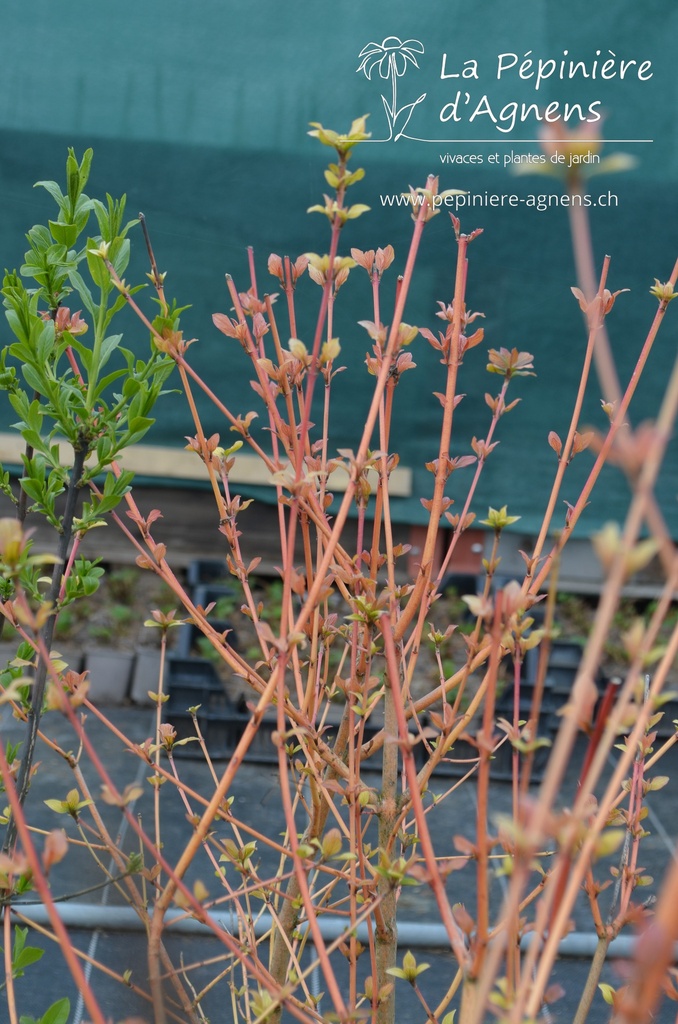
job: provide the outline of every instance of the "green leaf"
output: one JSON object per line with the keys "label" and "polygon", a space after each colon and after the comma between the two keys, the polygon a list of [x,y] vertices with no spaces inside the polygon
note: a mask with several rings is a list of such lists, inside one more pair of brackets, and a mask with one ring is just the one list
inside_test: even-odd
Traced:
{"label": "green leaf", "polygon": [[119,346],[123,336],[122,334],[117,334],[106,337],[102,343],[101,350],[99,368],[102,368],[110,358],[112,354]]}
{"label": "green leaf", "polygon": [[94,319],[97,317],[99,307],[94,301],[90,290],[78,270],[72,269],[69,274],[69,278],[73,287],[77,292],[85,307]]}
{"label": "green leaf", "polygon": [[51,810],[61,814],[69,813],[68,802],[51,798],[43,801]]}
{"label": "green leaf", "polygon": [[97,399],[103,395],[107,388],[121,378],[126,376],[127,372],[125,369],[121,368],[112,372],[99,380],[98,384],[94,392],[94,398]]}
{"label": "green leaf", "polygon": [[25,946],[28,930],[27,928],[20,928],[16,927],[15,931],[12,955],[12,975],[16,978],[22,977],[26,968],[32,964],[38,962],[44,954],[44,950],[37,947]]}
{"label": "green leaf", "polygon": [[614,854],[619,848],[624,840],[626,834],[624,829],[614,829],[610,828],[603,832],[596,841],[594,847],[594,857],[601,858]]}
{"label": "green leaf", "polygon": [[40,452],[48,457],[50,454],[50,450],[48,445],[43,439],[40,434],[33,430],[28,428],[26,428],[21,431],[21,435],[27,445],[32,447],[36,451]]}
{"label": "green leaf", "polygon": [[79,180],[80,190],[83,190],[88,180],[93,156],[93,150],[90,146],[84,153],[79,168]]}
{"label": "green leaf", "polygon": [[66,998],[62,998],[53,1004],[46,1012],[43,1016],[41,1024],[67,1024],[70,1011],[70,1001]]}
{"label": "green leaf", "polygon": [[20,1018],[19,1024],[68,1024],[68,1020],[70,1013],[70,1003],[69,999],[64,997],[51,1005],[42,1017],[38,1019],[23,1015]]}
{"label": "green leaf", "polygon": [[51,220],[48,222],[52,236],[56,242],[70,248],[75,244],[78,236],[78,228],[76,224],[65,224],[61,222],[56,222]]}
{"label": "green leaf", "polygon": [[38,962],[44,954],[44,950],[37,947],[32,947],[28,946],[23,949],[19,955],[13,959],[14,976],[18,977],[22,976],[25,969],[32,964]]}
{"label": "green leaf", "polygon": [[93,281],[103,292],[107,293],[112,287],[110,275],[109,271],[103,259],[99,256],[94,254],[91,250],[97,250],[99,246],[98,242],[92,239],[88,238],[86,243],[87,251],[86,256],[88,269]]}
{"label": "green leaf", "polygon": [[49,390],[50,386],[50,382],[48,376],[36,367],[27,363],[23,365],[22,370],[26,383],[35,391],[43,394]]}
{"label": "green leaf", "polygon": [[130,250],[130,243],[129,239],[117,237],[112,243],[109,258],[118,276],[122,277],[126,269],[129,262]]}
{"label": "green leaf", "polygon": [[364,204],[356,204],[348,208],[346,215],[348,219],[355,219],[359,217],[364,213],[370,211],[370,207]]}
{"label": "green leaf", "polygon": [[147,417],[137,416],[130,420],[129,427],[129,435],[127,439],[127,444],[129,445],[137,443],[143,438],[155,421],[151,418]]}
{"label": "green leaf", "polygon": [[65,212],[67,208],[66,198],[63,194],[59,185],[53,181],[37,181],[34,186],[35,188],[42,187],[51,195],[61,210]]}
{"label": "green leaf", "polygon": [[46,363],[53,354],[55,345],[55,331],[53,322],[47,321],[44,325],[37,338],[36,351],[37,360],[42,363]]}
{"label": "green leaf", "polygon": [[393,967],[388,969],[386,973],[402,979],[414,984],[418,975],[430,968],[429,963],[422,963],[418,964],[413,954],[409,950],[403,955],[402,968]]}
{"label": "green leaf", "polygon": [[20,342],[27,343],[29,339],[29,335],[26,330],[26,326],[25,322],[19,314],[13,309],[7,309],[5,315],[13,334],[18,338]]}
{"label": "green leaf", "polygon": [[[104,323],[104,329],[108,329],[110,323],[113,318],[127,303],[125,296],[118,294],[115,300],[107,311]],[[128,287],[127,291],[129,295],[133,295],[139,291],[144,289],[148,286],[145,284],[140,284],[133,287]]]}
{"label": "green leaf", "polygon": [[342,836],[341,831],[337,828],[331,828],[322,839],[321,849],[322,855],[324,859],[329,859],[336,856],[341,850],[342,844]]}

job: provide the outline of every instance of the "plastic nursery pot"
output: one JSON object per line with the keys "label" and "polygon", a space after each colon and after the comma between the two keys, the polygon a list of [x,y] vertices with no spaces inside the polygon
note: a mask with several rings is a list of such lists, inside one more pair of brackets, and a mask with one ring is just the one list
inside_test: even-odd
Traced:
{"label": "plastic nursery pot", "polygon": [[[149,696],[149,691],[158,693],[161,653],[159,649],[150,647],[137,649],[132,676],[130,698],[133,703],[146,706],[156,706]],[[167,669],[165,665],[165,682],[167,677]]]}
{"label": "plastic nursery pot", "polygon": [[93,701],[104,704],[120,704],[126,700],[129,692],[135,655],[131,652],[102,648],[96,648],[87,652],[85,658],[85,667],[89,674],[90,689],[88,695]]}

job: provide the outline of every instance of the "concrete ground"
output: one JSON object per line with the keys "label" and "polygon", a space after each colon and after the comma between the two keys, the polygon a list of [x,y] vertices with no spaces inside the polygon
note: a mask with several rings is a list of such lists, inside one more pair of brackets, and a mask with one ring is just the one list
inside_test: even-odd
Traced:
{"label": "concrete ground", "polygon": [[[678,752],[675,746],[657,773],[672,776],[669,786],[649,795],[646,828],[651,834],[642,843],[641,864],[655,880],[646,895],[655,893],[678,844],[677,800]],[[27,940],[46,949],[43,959],[15,983],[20,1014],[39,1016],[55,1000],[67,994],[71,1000],[72,1014],[68,1024],[80,1024],[87,1019],[57,945],[34,933]],[[285,829],[278,793],[277,769],[273,764],[246,763],[238,773],[232,791],[234,816],[277,839]],[[146,989],[145,935],[141,931],[120,930],[112,918],[99,930],[74,926],[71,933],[74,944],[119,972],[132,970],[132,980]],[[153,830],[153,810],[148,767],[126,751],[114,733],[89,714],[86,727],[98,753],[119,787],[139,782],[145,791],[133,808],[147,830]],[[65,915],[73,905],[104,905],[114,910],[124,903],[114,887],[85,892],[101,880],[101,872],[85,849],[72,848],[64,861],[52,870],[52,887],[55,895],[81,894],[63,904]],[[68,764],[42,745],[37,756],[41,764],[29,794],[29,814],[32,825],[46,829],[62,826],[75,837],[75,822],[56,814],[43,803],[46,798],[62,799],[75,784]],[[438,851],[454,853],[452,837],[460,834],[472,837],[476,810],[476,783],[466,783],[434,808],[428,819]],[[152,1015],[149,1003],[95,970],[92,982],[101,1006],[115,1024],[130,1015],[150,1023]],[[571,1022],[588,968],[588,961],[564,956],[558,963],[553,980],[563,986],[566,995],[552,1007],[543,1021]],[[161,788],[163,853],[172,862],[190,833],[187,810],[170,784]],[[452,955],[443,948],[417,948],[417,959],[432,965],[421,981],[432,1005],[441,998],[455,973]],[[399,906],[404,931],[410,922],[429,927],[432,939],[436,936],[437,909],[427,886],[403,888]],[[173,935],[170,930],[167,947],[177,963],[181,952],[185,965],[218,956],[221,948],[214,935]],[[113,724],[137,743],[152,735],[154,711],[130,705],[104,709]],[[202,1005],[211,1024],[230,1024],[233,1019],[227,981],[210,990]],[[177,758],[177,770],[184,781],[197,792],[209,795],[213,785],[206,765],[196,758]],[[471,867],[449,875],[448,885],[452,898],[473,908],[475,876]],[[66,750],[77,748],[71,727],[61,716],[52,713],[44,720],[45,732]],[[399,1022],[423,1022],[425,1017],[406,983],[399,981]],[[138,841],[126,826],[118,809],[103,804],[105,823],[114,835],[121,833],[127,850],[138,850]],[[491,786],[491,820],[510,810],[510,785],[499,780]],[[188,876],[189,885],[199,879],[213,894],[219,891],[212,866],[200,855]],[[23,729],[3,706],[0,718],[3,741],[21,740]],[[567,807],[575,792],[582,751],[578,749],[562,793],[562,805]],[[576,932],[592,932],[591,917],[584,899],[579,901],[573,915]],[[261,876],[277,873],[277,858],[264,848],[257,853]],[[597,994],[588,1022],[598,1024],[609,1021],[609,1008]],[[190,973],[197,990],[219,971],[213,966]],[[676,1021],[676,1004],[666,1003],[656,1019],[663,1024]],[[441,776],[434,778],[430,791],[440,795],[455,781]],[[504,889],[502,878],[493,881],[492,906],[499,907]],[[616,964],[605,967],[603,981],[620,984]],[[83,770],[97,792],[100,783],[84,755]],[[367,781],[378,788],[380,778],[375,772]],[[327,998],[322,1008],[331,1009]]]}

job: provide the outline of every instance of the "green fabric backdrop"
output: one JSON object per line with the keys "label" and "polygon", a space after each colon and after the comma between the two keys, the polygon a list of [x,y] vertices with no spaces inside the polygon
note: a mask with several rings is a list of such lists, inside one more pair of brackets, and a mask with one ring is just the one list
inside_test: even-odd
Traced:
{"label": "green fabric backdrop", "polygon": [[[412,223],[405,211],[382,209],[379,197],[423,183],[428,172],[441,174],[441,185],[481,192],[559,192],[556,179],[517,176],[486,163],[489,152],[535,152],[517,140],[535,137],[536,125],[527,123],[505,137],[483,116],[473,124],[440,124],[438,112],[460,88],[488,96],[497,111],[506,102],[601,102],[607,139],[653,138],[653,144],[612,144],[605,150],[632,152],[639,161],[632,172],[591,179],[591,192],[617,192],[619,207],[590,211],[596,256],[612,255],[611,288],[630,287],[607,320],[623,383],[627,380],[657,303],[647,292],[654,278],[667,279],[678,253],[675,42],[678,38],[678,8],[667,0],[610,3],[597,10],[581,0],[558,6],[537,0],[460,2],[437,0],[418,6],[387,0],[294,3],[158,0],[102,6],[85,2],[34,0],[1,12],[5,56],[0,71],[0,263],[9,268],[21,264],[26,229],[51,212],[47,196],[30,188],[38,178],[61,178],[67,145],[96,149],[89,194],[128,192],[130,215],[145,211],[161,269],[168,270],[169,292],[193,307],[184,320],[187,334],[201,338],[193,358],[236,412],[257,408],[239,347],[212,328],[211,312],[230,310],[223,274],[230,271],[242,291],[247,287],[246,245],[255,246],[262,288],[268,253],[323,252],[328,244],[327,223],[304,212],[326,189],[321,173],[330,154],[305,136],[309,120],[344,129],[354,116],[369,111],[374,138],[384,138],[387,126],[381,95],[389,96],[390,84],[357,71],[362,47],[393,35],[420,40],[426,51],[398,82],[400,103],[427,95],[411,117],[407,133],[419,138],[496,139],[498,144],[394,141],[363,146],[355,160],[368,171],[352,197],[373,211],[345,228],[341,251],[393,244],[402,269]],[[568,289],[575,283],[566,210],[525,209],[476,209],[461,215],[463,229],[485,228],[470,250],[469,305],[484,312],[487,344],[472,351],[464,364],[454,452],[467,452],[471,435],[485,436],[489,414],[481,396],[497,382],[485,373],[486,347],[515,346],[533,352],[538,378],[517,381],[511,392],[524,400],[500,425],[500,446],[490,458],[474,509],[507,503],[525,530],[535,529],[556,462],[545,435],[566,430],[585,343],[581,314]],[[398,390],[399,414],[391,446],[414,471],[414,497],[396,501],[394,511],[400,521],[424,521],[419,496],[430,493],[431,478],[422,465],[436,455],[441,367],[429,346],[418,338],[412,350],[419,371],[404,376]],[[336,327],[349,371],[337,377],[333,427],[335,447],[353,446],[372,383],[363,366],[368,338],[355,322],[372,317],[367,277],[356,270],[339,297]],[[539,90],[509,74],[495,79],[498,53],[560,58],[566,48],[574,59],[594,60],[596,48],[624,59],[652,60],[651,80],[546,81]],[[427,227],[406,320],[436,330],[436,300],[450,300],[455,253],[449,217],[441,215]],[[671,309],[630,416],[635,424],[654,415],[676,350],[676,310]],[[582,524],[582,533],[623,514],[628,492],[622,475],[610,469]],[[163,399],[151,441],[181,445],[191,426],[180,394]],[[674,448],[667,460],[658,493],[672,533],[678,536],[678,475]],[[299,289],[302,335],[307,337],[320,290],[306,279]],[[474,58],[479,80],[440,80],[442,53],[449,71]],[[444,152],[483,154],[482,166],[451,167],[440,162]],[[574,496],[590,457],[584,454],[574,462],[564,496]],[[603,427],[596,385],[592,387],[583,419]],[[460,500],[468,477],[460,472],[451,479],[450,494]],[[143,348],[149,341],[130,318],[128,341]],[[145,274],[142,249],[128,278]],[[224,429],[216,416],[206,408],[208,430]],[[6,407],[0,410],[3,430],[12,419]]]}

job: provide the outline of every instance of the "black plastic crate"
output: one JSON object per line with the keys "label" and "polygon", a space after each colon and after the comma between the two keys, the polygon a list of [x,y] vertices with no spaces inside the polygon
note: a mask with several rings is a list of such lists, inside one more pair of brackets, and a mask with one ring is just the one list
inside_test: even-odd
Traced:
{"label": "black plastic crate", "polygon": [[166,690],[170,698],[169,703],[172,707],[182,711],[199,704],[209,708],[214,701],[218,701],[219,695],[224,693],[222,684],[217,675],[213,664],[206,659],[171,656],[167,659],[166,682]]}
{"label": "black plastic crate", "polygon": [[[204,712],[201,707],[196,714],[196,719],[210,758],[219,760],[231,757],[242,734],[246,717],[234,710],[226,712]],[[177,730],[177,740],[197,736],[193,716],[187,711],[181,711],[171,708],[168,704],[167,719]],[[174,756],[186,758],[203,758],[201,745],[196,741],[175,748]]]}
{"label": "black plastic crate", "polygon": [[213,602],[217,602],[223,598],[234,598],[235,594],[231,586],[224,585],[213,584],[202,584],[195,587],[193,594],[194,603],[198,604],[204,607]]}
{"label": "black plastic crate", "polygon": [[[478,747],[469,739],[459,738],[433,772],[433,778],[441,777],[462,778],[477,764],[480,753]],[[537,729],[537,737],[549,740],[549,746],[539,746],[534,753],[530,782],[535,784],[541,782],[548,759],[554,732],[552,727],[553,715],[551,714],[540,719]],[[490,779],[497,781],[510,781],[512,777],[513,748],[507,739],[493,756],[490,765]],[[423,767],[426,752],[423,748],[419,753],[419,768]],[[521,761],[525,761],[525,755],[520,754]],[[520,715],[526,720],[527,715]]]}
{"label": "black plastic crate", "polygon": [[[196,735],[193,717],[188,709],[192,707],[196,708],[196,718],[211,757],[222,758],[231,756],[248,718],[239,711],[224,689],[212,663],[206,659],[173,657],[168,659],[167,690],[169,696],[164,717],[177,731],[177,738],[182,739]],[[202,757],[200,746],[196,741],[176,748],[175,755],[185,757]]]}
{"label": "black plastic crate", "polygon": [[532,648],[528,649],[525,653],[522,669],[521,682],[525,682],[533,685],[537,678],[540,655],[540,646]]}
{"label": "black plastic crate", "polygon": [[[506,717],[513,714],[514,702],[514,690],[513,683],[509,682],[497,696],[495,702],[495,712],[501,717]],[[531,712],[536,686],[521,680],[519,695],[520,718],[525,718]],[[545,683],[542,693],[540,709],[540,716],[547,714],[554,709],[558,702],[556,695],[548,683]]]}
{"label": "black plastic crate", "polygon": [[[468,740],[459,738],[446,753],[444,758],[437,765],[433,773],[433,778],[442,777],[460,778],[464,776],[476,766],[479,756],[479,749]],[[428,758],[428,753],[424,747],[421,745],[414,749],[418,752],[418,768],[420,769]]]}
{"label": "black plastic crate", "polygon": [[216,687],[221,685],[214,666],[208,659],[185,657],[170,654],[167,660],[167,674],[170,684],[175,681],[189,683],[194,682],[198,685],[204,685]]}
{"label": "black plastic crate", "polygon": [[[278,730],[277,715],[274,710],[264,715],[252,740],[245,757],[245,761],[266,764],[278,764],[278,748],[273,742],[273,733]],[[240,712],[246,723],[250,720],[251,715],[246,712]]]}
{"label": "black plastic crate", "polygon": [[[549,690],[552,696],[552,703],[559,707],[569,698],[578,673],[578,669],[559,668],[549,668],[545,685]],[[600,697],[605,691],[608,680],[603,674],[599,672],[595,681]]]}
{"label": "black plastic crate", "polygon": [[203,585],[208,585],[228,580],[230,574],[227,566],[224,560],[197,559],[190,562],[187,571],[187,581],[190,587],[194,588]]}
{"label": "black plastic crate", "polygon": [[567,696],[570,694],[576,678],[578,670],[578,665],[574,667],[556,666],[549,664],[546,681],[549,688],[554,695]]}
{"label": "black plastic crate", "polygon": [[[195,717],[210,757],[218,760],[231,757],[251,717],[251,712],[241,705],[236,705],[225,691],[210,661],[190,658],[173,660],[169,671],[170,679],[168,690],[170,698],[166,706],[165,718],[177,731],[177,740],[196,736],[194,720],[187,708],[196,707]],[[264,716],[246,754],[246,761],[260,763],[278,763],[277,749],[271,736],[277,727],[277,719],[274,712]],[[176,748],[175,756],[190,758],[203,757],[199,742],[192,742]],[[172,677],[172,667],[176,668],[177,674]],[[210,679],[208,667],[214,673]]]}
{"label": "black plastic crate", "polygon": [[[206,608],[209,604],[218,602],[220,598],[228,597],[233,598],[235,593],[230,586],[218,586],[214,584],[202,584],[195,587],[192,597],[194,605]],[[180,628],[177,646],[177,653],[180,657],[189,658],[196,649],[198,641],[203,634],[197,625],[190,623]],[[237,635],[232,625],[228,620],[215,617],[214,610],[208,616],[208,623],[219,633],[228,633],[227,642],[234,649],[237,645]]]}
{"label": "black plastic crate", "polygon": [[[554,691],[549,712],[546,717],[545,725],[551,732],[554,736],[558,731],[562,722],[562,710],[567,706],[571,691],[571,685],[564,689]],[[608,685],[608,680],[602,675],[596,679],[596,684],[598,691],[598,697],[592,718],[595,723],[602,698]],[[571,681],[574,682],[574,675]],[[678,711],[678,704],[676,707]]]}
{"label": "black plastic crate", "polygon": [[568,668],[577,670],[581,661],[582,655],[582,646],[576,642],[555,640],[553,641],[549,655],[549,669],[554,668]]}
{"label": "black plastic crate", "polygon": [[[513,748],[508,740],[496,751],[490,766],[490,778],[499,781],[511,781],[513,777]],[[530,780],[534,784],[542,781],[550,753],[550,744],[553,738],[552,732],[541,727],[537,732],[538,738],[549,739],[549,746],[541,746],[534,750]],[[526,755],[520,754],[520,769],[522,772],[522,764],[526,759]]]}
{"label": "black plastic crate", "polygon": [[226,692],[211,661],[198,658],[173,657],[168,658],[167,679],[167,692],[170,698],[168,704],[173,710],[184,711],[193,706],[200,705],[203,714],[235,712],[236,708]]}
{"label": "black plastic crate", "polygon": [[[522,663],[520,672],[521,688],[529,686],[534,687],[537,679],[540,655],[540,646],[526,650]],[[514,667],[514,660],[512,654],[507,654],[501,661],[500,666],[502,671],[501,676],[505,681],[505,687],[513,687]]]}

